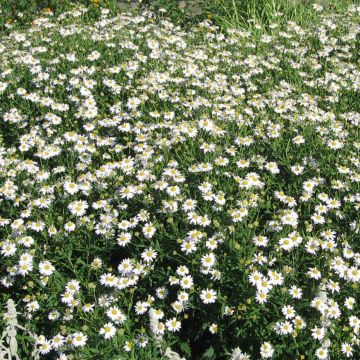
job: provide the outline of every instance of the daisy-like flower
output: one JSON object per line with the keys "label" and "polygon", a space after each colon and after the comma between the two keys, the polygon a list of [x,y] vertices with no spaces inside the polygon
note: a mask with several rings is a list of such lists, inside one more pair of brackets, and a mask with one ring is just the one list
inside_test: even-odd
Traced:
{"label": "daisy-like flower", "polygon": [[344,145],[343,142],[340,141],[336,139],[332,140],[329,140],[327,143],[327,144],[330,149],[337,150],[343,148]]}
{"label": "daisy-like flower", "polygon": [[95,258],[91,263],[90,265],[92,269],[96,270],[101,269],[102,265],[102,260],[99,258]]}
{"label": "daisy-like flower", "polygon": [[136,345],[141,348],[145,348],[148,342],[148,338],[143,334],[138,334],[135,339],[134,341],[135,345]]}
{"label": "daisy-like flower", "polygon": [[64,184],[64,190],[68,193],[72,195],[78,192],[79,190],[79,188],[77,184],[73,182],[69,181],[65,181]]}
{"label": "daisy-like flower", "polygon": [[52,275],[55,270],[55,267],[49,261],[39,262],[39,271],[41,275],[48,276]]}
{"label": "daisy-like flower", "polygon": [[294,285],[289,289],[289,294],[295,299],[301,299],[302,295],[302,290],[298,287]]}
{"label": "daisy-like flower", "polygon": [[293,165],[292,167],[291,165],[291,170],[295,175],[299,175],[303,173],[304,169],[304,166],[298,165]]}
{"label": "daisy-like flower", "polygon": [[275,174],[276,174],[280,173],[280,169],[279,169],[277,164],[274,162],[269,162],[265,164],[265,169],[267,169],[270,173]]}
{"label": "daisy-like flower", "polygon": [[160,309],[152,309],[150,315],[154,317],[155,319],[159,320],[163,318],[164,316],[164,312]]}
{"label": "daisy-like flower", "polygon": [[348,343],[345,343],[341,344],[341,352],[348,358],[352,357],[353,355],[353,347]]}
{"label": "daisy-like flower", "polygon": [[274,349],[270,342],[265,342],[261,345],[260,349],[260,353],[261,357],[265,359],[271,359],[274,353]]}
{"label": "daisy-like flower", "polygon": [[116,329],[114,325],[110,322],[108,323],[106,323],[99,331],[99,333],[101,336],[102,334],[105,339],[109,339],[113,337],[115,335],[116,331]]}
{"label": "daisy-like flower", "polygon": [[197,202],[195,201],[197,200],[190,199],[186,199],[183,204],[182,206],[183,210],[187,212],[190,211],[194,211],[196,207]]}
{"label": "daisy-like flower", "polygon": [[181,322],[179,321],[174,317],[166,321],[166,324],[165,322],[167,329],[171,332],[176,332],[180,330],[181,326]]}
{"label": "daisy-like flower", "polygon": [[259,235],[261,236],[257,236],[253,237],[253,242],[254,242],[256,246],[262,247],[266,247],[269,241],[269,239],[265,236]]}
{"label": "daisy-like flower", "polygon": [[295,227],[297,226],[298,222],[298,215],[295,211],[291,210],[285,210],[283,216],[282,214],[281,220],[284,225],[289,225]]}
{"label": "daisy-like flower", "polygon": [[217,297],[217,295],[215,291],[211,289],[206,289],[201,291],[200,297],[204,304],[214,303],[216,301]]}
{"label": "daisy-like flower", "polygon": [[48,319],[52,321],[57,320],[60,316],[60,315],[59,311],[55,310],[51,311],[48,315]]}
{"label": "daisy-like flower", "polygon": [[107,315],[112,321],[116,323],[121,324],[125,321],[127,317],[123,314],[121,310],[115,306],[109,308],[106,313]]}
{"label": "daisy-like flower", "polygon": [[356,300],[352,297],[347,297],[345,301],[345,307],[350,310],[352,310],[356,302]]}
{"label": "daisy-like flower", "polygon": [[265,303],[266,301],[267,303],[268,296],[268,292],[262,291],[258,291],[256,294],[256,298],[255,296],[256,301],[260,303],[261,304]]}
{"label": "daisy-like flower", "polygon": [[191,240],[187,240],[189,241],[183,241],[181,244],[181,250],[187,254],[189,254],[196,251],[197,247],[195,242]]}
{"label": "daisy-like flower", "polygon": [[125,232],[121,232],[123,233],[120,233],[117,239],[118,245],[123,247],[129,243],[130,243],[132,237],[130,233]]}
{"label": "daisy-like flower", "polygon": [[186,289],[190,289],[193,285],[193,280],[192,276],[188,275],[189,276],[185,276],[180,280],[180,284],[181,288]]}
{"label": "daisy-like flower", "polygon": [[347,273],[347,277],[350,281],[355,283],[360,281],[360,269],[356,266],[352,266],[348,269]]}
{"label": "daisy-like flower", "polygon": [[314,214],[311,216],[311,220],[316,224],[324,224],[325,222],[325,217],[320,214]]}
{"label": "daisy-like flower", "polygon": [[149,305],[149,303],[148,302],[144,302],[138,301],[135,306],[135,311],[137,315],[141,315],[146,313],[148,309]]}
{"label": "daisy-like flower", "polygon": [[166,327],[164,323],[162,322],[158,322],[154,328],[151,330],[157,335],[163,335],[165,332]]}
{"label": "daisy-like flower", "polygon": [[299,135],[298,135],[292,139],[293,143],[297,145],[299,145],[305,143],[305,140],[303,136]]}
{"label": "daisy-like flower", "polygon": [[51,344],[54,349],[58,349],[59,348],[63,345],[64,345],[65,341],[65,337],[60,334],[58,334],[54,336],[51,341]]}
{"label": "daisy-like flower", "polygon": [[1,254],[6,257],[8,257],[14,255],[16,251],[16,245],[14,243],[6,242],[2,245],[1,250]]}
{"label": "daisy-like flower", "polygon": [[134,347],[134,343],[130,341],[125,341],[125,343],[124,347],[123,347],[126,352],[130,352]]}
{"label": "daisy-like flower", "polygon": [[110,273],[106,273],[106,274],[101,275],[100,280],[100,284],[111,287],[114,287],[116,285],[117,281],[118,280],[116,276]]}
{"label": "daisy-like flower", "polygon": [[73,215],[79,216],[83,216],[85,214],[87,207],[88,209],[88,205],[85,201],[79,200],[81,201],[75,201],[69,204],[68,207],[70,211]]}
{"label": "daisy-like flower", "polygon": [[325,334],[325,329],[323,327],[319,328],[320,327],[313,327],[315,328],[311,329],[312,333],[312,337],[317,340],[321,340],[320,341],[324,338]]}
{"label": "daisy-like flower", "polygon": [[22,275],[23,276],[27,275],[28,273],[32,271],[33,267],[33,266],[32,262],[20,262],[18,267],[17,270],[18,274]]}
{"label": "daisy-like flower", "polygon": [[157,256],[157,252],[152,249],[153,248],[149,248],[145,250],[141,253],[141,255],[142,259],[146,262],[151,262],[155,260]]}
{"label": "daisy-like flower", "polygon": [[292,333],[294,329],[292,324],[290,322],[286,321],[275,324],[275,328],[276,332],[281,335],[287,335]]}
{"label": "daisy-like flower", "polygon": [[8,85],[8,84],[4,82],[0,82],[0,93],[3,93],[4,92]]}
{"label": "daisy-like flower", "polygon": [[174,197],[175,197],[180,194],[180,190],[179,186],[170,186],[168,187],[167,187],[166,191],[169,196]]}
{"label": "daisy-like flower", "polygon": [[83,313],[88,313],[93,312],[95,305],[96,304],[87,303],[83,305],[82,310],[85,312]]}
{"label": "daisy-like flower", "polygon": [[324,360],[328,359],[328,350],[324,348],[320,347],[322,348],[317,349],[315,353],[316,357],[320,360]]}
{"label": "daisy-like flower", "polygon": [[135,97],[132,97],[128,99],[127,103],[127,107],[131,110],[136,110],[139,105],[141,104],[141,100],[139,98]]}
{"label": "daisy-like flower", "polygon": [[165,299],[167,297],[168,293],[169,293],[167,289],[163,287],[161,287],[156,289],[156,294],[159,299]]}
{"label": "daisy-like flower", "polygon": [[76,332],[72,334],[72,345],[75,347],[81,347],[85,346],[87,341],[88,337],[81,332]]}
{"label": "daisy-like flower", "polygon": [[75,230],[76,226],[73,222],[68,222],[64,225],[64,229],[69,232],[71,232]]}
{"label": "daisy-like flower", "polygon": [[218,331],[218,325],[214,323],[209,326],[209,330],[211,334],[216,334]]}
{"label": "daisy-like flower", "polygon": [[73,279],[68,282],[66,286],[66,291],[67,291],[72,294],[76,294],[80,289],[80,282],[77,280]]}
{"label": "daisy-like flower", "polygon": [[38,348],[41,355],[49,353],[52,349],[52,342],[47,340],[43,341],[41,343]]}
{"label": "daisy-like flower", "polygon": [[290,319],[294,318],[296,314],[293,306],[287,305],[282,308],[282,312],[286,319]]}
{"label": "daisy-like flower", "polygon": [[316,268],[310,268],[308,272],[307,273],[310,278],[315,279],[317,280],[321,278],[321,276],[322,276],[320,271],[315,267]]}
{"label": "daisy-like flower", "polygon": [[212,267],[215,263],[216,259],[214,253],[209,253],[205,255],[201,258],[201,263],[204,267],[208,267],[208,268]]}
{"label": "daisy-like flower", "polygon": [[143,233],[146,238],[152,238],[155,233],[156,229],[152,224],[148,223],[146,224],[145,224],[142,230]]}

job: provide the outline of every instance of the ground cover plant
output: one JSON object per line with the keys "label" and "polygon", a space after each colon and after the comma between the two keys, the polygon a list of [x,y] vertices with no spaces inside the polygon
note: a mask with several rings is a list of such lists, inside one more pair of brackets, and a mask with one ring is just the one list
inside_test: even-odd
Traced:
{"label": "ground cover plant", "polygon": [[344,10],[327,9],[314,5],[315,21],[304,28],[293,21],[285,21],[278,11],[263,28],[258,24],[252,29],[222,29],[206,20],[185,31],[160,13],[118,14],[103,8],[96,20],[89,16],[87,7],[78,7],[54,17],[49,10],[24,29],[9,25],[0,40],[0,181],[1,323],[0,358],[41,359],[297,359],[359,359],[360,204],[359,69],[360,8],[353,5]]}

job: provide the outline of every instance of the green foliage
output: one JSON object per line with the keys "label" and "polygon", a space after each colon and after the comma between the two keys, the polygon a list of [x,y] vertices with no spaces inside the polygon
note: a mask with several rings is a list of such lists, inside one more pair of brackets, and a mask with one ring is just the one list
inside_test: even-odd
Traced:
{"label": "green foliage", "polygon": [[296,21],[300,25],[306,26],[317,20],[316,14],[313,8],[313,4],[319,4],[328,9],[345,8],[352,3],[356,3],[357,0],[324,1],[304,0],[216,0],[212,1],[205,1],[205,7],[219,25],[225,28],[241,28],[247,30],[253,30],[255,26],[259,26],[269,30],[269,25],[275,22],[278,23],[279,21],[283,23],[290,20]]}
{"label": "green foliage", "polygon": [[114,10],[118,8],[118,0],[0,0],[0,31],[6,30],[6,24],[10,24],[18,26],[27,26],[37,15],[51,11],[55,16],[76,6],[82,5],[88,7],[89,10],[88,15],[98,16],[100,8],[108,8]]}
{"label": "green foliage", "polygon": [[[13,298],[13,328],[7,327],[3,349],[12,339],[22,360],[28,360],[36,337],[35,350],[43,358],[56,358],[59,350],[69,360],[176,359],[175,351],[190,360],[239,358],[244,351],[254,359],[270,355],[274,360],[317,359],[317,351],[327,349],[332,359],[344,359],[344,345],[350,344],[355,359],[359,358],[358,314],[360,246],[359,237],[360,150],[359,65],[359,9],[335,5],[313,8],[309,2],[242,1],[184,2],[143,1],[142,8],[121,5],[135,13],[119,13],[118,4],[92,1],[74,8],[72,2],[5,2],[4,32],[0,39],[0,223],[0,309]],[[314,339],[313,328],[321,327],[325,339]],[[7,314],[2,314],[1,327],[11,326]],[[15,332],[15,320],[27,330]],[[40,10],[50,5],[53,15]],[[156,12],[141,11],[152,7]]]}

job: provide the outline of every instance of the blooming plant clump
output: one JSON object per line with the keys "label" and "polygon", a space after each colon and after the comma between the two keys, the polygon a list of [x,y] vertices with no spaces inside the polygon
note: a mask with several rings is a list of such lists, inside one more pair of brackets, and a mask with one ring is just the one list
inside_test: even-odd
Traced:
{"label": "blooming plant clump", "polygon": [[[26,30],[10,29],[0,40],[0,249],[2,260],[0,265],[1,309],[12,298],[20,324],[34,335],[12,340],[20,359],[27,359],[35,345],[36,357],[58,359],[203,359],[359,359],[360,302],[360,221],[360,134],[359,67],[360,7],[351,6],[346,12],[324,12],[318,5],[318,23],[303,29],[292,20],[281,26],[274,20],[265,33],[229,29],[224,33],[206,20],[187,32],[149,11],[139,15],[115,14],[103,9],[99,20],[86,18],[86,8],[78,8],[56,17],[44,14]],[[9,317],[4,314],[0,324],[8,327]]]}

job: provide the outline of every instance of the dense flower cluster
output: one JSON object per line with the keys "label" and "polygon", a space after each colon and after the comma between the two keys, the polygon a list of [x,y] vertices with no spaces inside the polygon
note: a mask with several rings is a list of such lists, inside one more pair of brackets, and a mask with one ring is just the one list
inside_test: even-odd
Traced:
{"label": "dense flower cluster", "polygon": [[2,305],[12,296],[28,328],[35,330],[39,354],[53,354],[57,359],[114,358],[135,352],[140,360],[157,336],[172,342],[174,348],[190,357],[190,347],[206,350],[206,343],[211,344],[216,359],[231,354],[231,359],[243,359],[348,358],[359,354],[360,309],[358,304],[360,273],[359,223],[360,193],[360,117],[358,95],[360,82],[359,59],[360,9],[353,7],[345,14],[319,14],[319,25],[307,30],[290,21],[285,28],[270,23],[268,32],[251,33],[234,29],[222,34],[209,21],[198,24],[189,33],[145,11],[141,16],[112,15],[104,9],[99,21],[83,23],[87,9],[80,8],[57,17],[39,17],[27,31],[14,30],[0,39],[0,131],[1,283]]}

